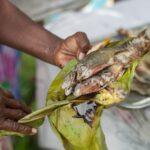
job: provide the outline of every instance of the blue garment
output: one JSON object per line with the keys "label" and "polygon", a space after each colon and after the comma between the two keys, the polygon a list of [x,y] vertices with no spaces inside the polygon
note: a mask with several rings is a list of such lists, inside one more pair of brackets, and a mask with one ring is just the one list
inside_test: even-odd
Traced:
{"label": "blue garment", "polygon": [[104,6],[107,2],[109,0],[92,0],[91,3],[91,8],[92,6],[93,10],[97,10],[103,7],[104,7]]}

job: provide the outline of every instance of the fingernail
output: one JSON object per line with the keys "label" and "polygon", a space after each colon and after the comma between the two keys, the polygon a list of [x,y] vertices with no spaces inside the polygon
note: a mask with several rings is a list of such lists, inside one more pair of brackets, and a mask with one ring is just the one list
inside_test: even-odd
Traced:
{"label": "fingernail", "polygon": [[36,134],[37,133],[37,129],[33,128],[32,129],[32,134]]}
{"label": "fingernail", "polygon": [[79,55],[78,59],[80,60],[84,58],[85,54],[81,52]]}

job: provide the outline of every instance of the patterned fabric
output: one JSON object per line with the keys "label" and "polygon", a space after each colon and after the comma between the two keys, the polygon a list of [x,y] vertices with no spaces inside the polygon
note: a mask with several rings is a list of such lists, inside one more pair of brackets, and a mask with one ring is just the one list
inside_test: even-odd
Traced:
{"label": "patterned fabric", "polygon": [[[4,46],[0,45],[0,85],[3,89],[12,91],[14,95],[18,98],[19,98],[19,90],[17,74],[18,70],[19,53],[13,49],[6,46]],[[11,150],[13,149],[12,144],[10,137],[1,137],[0,140],[0,150]]]}
{"label": "patterned fabric", "polygon": [[12,144],[11,143],[11,139],[8,137],[2,137],[4,138],[0,138],[0,150],[13,150]]}
{"label": "patterned fabric", "polygon": [[7,90],[11,90],[16,97],[19,98],[19,88],[17,74],[18,73],[19,57],[20,56],[19,52],[18,52],[13,49],[6,46],[4,46],[0,45],[0,84],[3,88]]}

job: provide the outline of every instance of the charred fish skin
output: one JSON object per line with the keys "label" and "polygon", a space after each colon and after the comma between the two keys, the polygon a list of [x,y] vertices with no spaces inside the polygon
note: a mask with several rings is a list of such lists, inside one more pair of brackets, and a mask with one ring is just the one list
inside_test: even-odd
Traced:
{"label": "charred fish skin", "polygon": [[81,95],[83,95],[96,92],[101,90],[102,89],[106,87],[109,82],[114,80],[115,77],[111,74],[111,72],[107,69],[108,70],[104,73],[105,72],[99,73],[99,74],[92,77],[88,79],[83,81],[83,82],[77,84],[74,89],[74,96],[79,97]]}
{"label": "charred fish skin", "polygon": [[[111,64],[107,64],[107,62],[109,59],[108,55],[105,50],[104,52],[103,49],[103,48],[107,46],[110,42],[110,38],[108,41],[108,39],[103,41],[97,45],[92,47],[88,52],[88,55],[80,61],[78,65],[76,65],[76,66],[72,72],[66,77],[64,82],[62,86],[63,89],[67,88],[71,86],[74,86],[76,83],[88,78],[89,77],[106,67],[110,65]],[[103,56],[107,55],[107,57],[104,57],[100,59],[99,58],[100,53],[103,53]],[[110,52],[109,55],[111,57],[112,54]],[[95,59],[93,60],[92,58],[94,55]],[[111,52],[114,53],[112,50]],[[100,49],[99,51],[97,50]],[[97,51],[99,52],[94,52]],[[92,56],[91,54],[92,52]]]}
{"label": "charred fish skin", "polygon": [[[150,52],[140,63],[137,67],[136,70],[134,78],[132,83],[131,90],[132,91],[137,93],[141,95],[148,96],[150,95]],[[139,31],[139,29],[137,30],[129,30],[122,28],[118,30],[119,37],[121,35],[122,38],[129,37],[136,37],[138,35]],[[141,33],[140,36],[142,36]]]}
{"label": "charred fish skin", "polygon": [[[74,81],[74,86],[72,90],[68,92],[66,90],[66,94],[68,95],[72,93],[77,97],[94,92],[98,92],[100,90],[104,88],[111,82],[118,79],[118,77],[122,75],[124,72],[129,66],[129,64],[143,56],[146,52],[147,53],[150,48],[150,30],[145,30],[136,37],[129,42],[124,44],[121,46],[110,49],[106,48],[106,49],[96,51],[92,53],[87,56],[76,66],[74,74],[75,72],[76,74],[74,80],[69,80],[71,76],[72,76],[72,72],[66,77],[65,84],[69,82],[68,87],[63,87],[66,89],[71,86],[70,82]],[[90,71],[93,69],[92,66],[98,66],[98,62],[100,63],[99,65],[100,69],[97,69],[99,73],[88,79],[85,79],[87,78],[91,76]],[[80,65],[84,65],[82,64],[86,65],[85,70],[84,69],[82,70],[80,66]],[[89,73],[86,77],[84,76],[83,76],[86,72]],[[108,74],[112,75],[108,79],[107,75]],[[107,74],[105,72],[104,70],[107,70]],[[101,62],[99,60],[102,58]],[[105,67],[100,67],[103,66],[106,65]],[[106,58],[103,57],[105,56]]]}
{"label": "charred fish skin", "polygon": [[99,49],[91,53],[90,53],[83,59],[78,63],[71,73],[69,73],[67,77],[66,77],[62,86],[63,89],[70,89],[65,92],[69,94],[71,94],[70,86],[71,87],[72,87],[76,84],[96,74],[102,70],[114,64],[113,58],[116,54],[117,53],[124,51],[124,46],[125,48],[128,43],[129,42],[124,42],[126,43],[122,44],[122,47],[119,46],[114,49],[112,48],[107,47],[105,48]]}
{"label": "charred fish skin", "polygon": [[[109,53],[104,50],[98,50],[93,52],[89,54],[83,59],[77,65],[71,73],[69,73],[67,77],[66,77],[64,82],[62,86],[63,89],[67,88],[71,86],[73,86],[77,83],[82,81],[82,80],[86,79],[95,74],[101,70],[111,65],[111,62],[109,61],[113,54],[114,56],[115,52],[110,49],[109,52]],[[103,56],[101,59],[100,56]]]}
{"label": "charred fish skin", "polygon": [[67,96],[71,94],[73,92],[73,88],[75,87],[76,84],[81,82],[86,79],[87,79],[92,76],[96,74],[102,70],[110,66],[115,62],[112,60],[113,56],[115,56],[116,51],[118,52],[120,50],[122,51],[122,49],[115,49],[108,48],[106,49],[101,49],[93,52],[89,54],[82,60],[77,65],[72,72],[67,75],[62,86],[63,89],[65,89],[66,93]]}
{"label": "charred fish skin", "polygon": [[73,94],[77,97],[95,92],[97,92],[105,88],[109,83],[114,81],[118,79],[125,71],[129,66],[130,63],[139,58],[147,52],[150,48],[150,43],[142,37],[142,38],[139,39],[139,38],[133,40],[132,43],[125,48],[125,50],[120,52],[115,55],[113,61],[113,65],[107,68],[107,74],[106,72],[102,72],[101,74],[94,76],[82,82],[77,84],[76,86]]}
{"label": "charred fish skin", "polygon": [[106,69],[97,75],[94,76],[90,78],[83,81],[84,82],[79,83],[75,86],[73,94],[75,97],[79,97],[79,96],[88,94],[97,92],[103,89],[109,85],[109,83],[115,81],[117,79],[123,74],[124,70],[123,69],[122,70],[123,66],[122,64],[115,64],[110,67]]}

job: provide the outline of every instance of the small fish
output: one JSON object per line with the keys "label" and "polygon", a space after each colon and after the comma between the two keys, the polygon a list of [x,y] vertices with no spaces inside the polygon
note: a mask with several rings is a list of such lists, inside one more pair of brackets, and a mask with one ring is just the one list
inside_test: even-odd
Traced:
{"label": "small fish", "polygon": [[79,62],[72,72],[67,75],[63,84],[62,87],[64,89],[67,96],[71,94],[72,94],[77,97],[83,95],[92,93],[97,92],[106,87],[110,82],[115,81],[126,71],[129,66],[130,63],[146,54],[150,48],[150,30],[145,30],[139,34],[138,37],[130,39],[119,45],[118,44],[115,46],[111,48],[110,48],[108,44],[106,48],[100,49],[89,54],[82,60]]}

